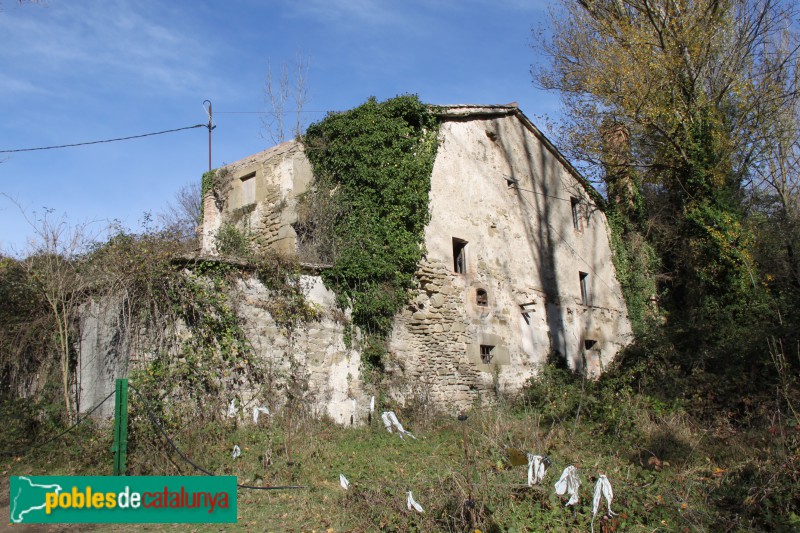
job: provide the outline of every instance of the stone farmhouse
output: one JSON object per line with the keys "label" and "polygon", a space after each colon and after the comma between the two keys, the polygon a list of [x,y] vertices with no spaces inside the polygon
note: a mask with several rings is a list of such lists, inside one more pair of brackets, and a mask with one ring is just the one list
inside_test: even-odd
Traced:
{"label": "stone farmhouse", "polygon": [[[631,328],[609,248],[609,228],[604,214],[596,205],[598,194],[515,104],[505,105],[454,105],[436,109],[442,120],[439,146],[432,173],[429,200],[431,219],[425,231],[426,256],[416,272],[420,287],[396,318],[389,346],[392,362],[386,369],[404,384],[393,395],[423,394],[451,412],[504,392],[518,390],[552,354],[565,358],[570,367],[596,377],[631,338]],[[216,253],[215,235],[225,223],[245,227],[253,249],[297,253],[297,198],[311,187],[312,172],[302,144],[292,140],[226,166],[223,181],[204,198],[203,254]],[[335,420],[343,421],[350,416],[351,397],[363,404],[369,393],[359,382],[359,358],[357,344],[350,351],[343,346],[341,325],[325,318],[308,330],[297,345],[320,396],[319,402]],[[311,269],[305,277],[308,297],[324,308],[334,308],[334,298]],[[278,331],[264,326],[252,332],[265,357],[280,357]],[[271,319],[257,305],[258,298],[269,298],[264,288],[249,286],[243,305],[251,305],[250,323],[270,324]]]}

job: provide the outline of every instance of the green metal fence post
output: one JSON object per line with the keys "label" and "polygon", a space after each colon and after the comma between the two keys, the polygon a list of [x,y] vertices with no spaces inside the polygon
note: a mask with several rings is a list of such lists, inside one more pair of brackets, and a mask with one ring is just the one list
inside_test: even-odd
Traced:
{"label": "green metal fence post", "polygon": [[111,451],[115,452],[114,465],[114,475],[124,475],[126,470],[128,411],[127,405],[128,401],[128,379],[121,378],[116,380],[115,393],[114,441]]}

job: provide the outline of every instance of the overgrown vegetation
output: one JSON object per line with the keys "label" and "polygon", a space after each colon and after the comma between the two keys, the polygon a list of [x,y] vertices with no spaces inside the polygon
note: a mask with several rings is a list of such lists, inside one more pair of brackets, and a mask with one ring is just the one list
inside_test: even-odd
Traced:
{"label": "overgrown vegetation", "polygon": [[[344,428],[310,416],[315,393],[292,345],[299,330],[322,316],[306,299],[298,262],[284,257],[254,255],[245,229],[224,225],[216,237],[221,261],[174,261],[186,240],[169,231],[115,232],[110,239],[90,246],[62,238],[63,225],[42,225],[43,245],[24,257],[0,257],[0,413],[7,424],[0,436],[3,474],[108,474],[111,468],[109,431],[84,425],[41,450],[25,451],[55,434],[75,412],[75,343],[81,304],[104,301],[118,314],[122,331],[157,331],[156,348],[138,360],[132,379],[130,467],[131,474],[196,474],[166,444],[149,417],[155,416],[185,452],[204,467],[254,485],[295,483],[309,487],[301,492],[240,493],[240,527],[283,530],[412,531],[585,531],[590,528],[592,484],[602,472],[614,485],[616,517],[599,516],[594,531],[791,531],[800,529],[800,381],[800,210],[800,98],[796,36],[787,24],[797,12],[790,3],[743,0],[682,2],[602,1],[566,3],[544,48],[553,63],[537,78],[544,86],[561,91],[569,111],[560,144],[606,189],[614,259],[637,337],[599,381],[590,381],[551,360],[516,398],[501,398],[491,407],[475,405],[465,422],[439,414],[424,396],[401,407],[379,396],[380,408],[395,409],[418,441],[386,434],[376,416],[370,427]],[[329,266],[323,276],[362,335],[345,330],[347,342],[358,341],[367,368],[380,368],[393,317],[406,300],[420,258],[439,125],[429,109],[412,95],[379,102],[372,99],[352,111],[332,115],[309,128],[303,142],[315,174],[314,186],[301,203],[297,230],[304,259]],[[282,365],[257,359],[237,310],[237,278],[256,276],[271,293],[264,305],[287,341]],[[581,503],[572,510],[553,494],[552,485],[563,467],[572,463],[582,472]],[[542,487],[526,487],[524,470],[510,459],[525,452],[547,454],[554,463]],[[244,389],[273,412],[253,427],[236,394]],[[425,515],[409,512],[404,504],[408,489],[426,509]],[[217,171],[203,176],[201,192],[214,191]],[[347,493],[338,486],[339,473],[353,483]],[[240,460],[230,457],[234,443],[244,451]],[[236,416],[224,416],[232,398]]]}
{"label": "overgrown vegetation", "polygon": [[[303,417],[281,407],[252,425],[247,412],[235,419],[186,418],[183,424],[166,426],[176,445],[199,465],[219,475],[237,475],[239,483],[259,486],[296,484],[308,487],[302,490],[266,492],[239,489],[239,523],[230,529],[369,531],[472,531],[466,503],[471,489],[475,528],[484,531],[589,531],[594,484],[598,476],[605,473],[614,488],[613,517],[608,517],[602,505],[594,524],[594,531],[791,531],[800,526],[800,499],[795,488],[800,477],[800,421],[775,397],[749,395],[742,398],[741,412],[732,417],[728,410],[701,422],[689,413],[693,406],[664,402],[640,393],[626,375],[613,373],[601,382],[587,381],[567,369],[548,366],[519,397],[472,411],[465,422],[432,413],[424,402],[405,410],[391,403],[379,405],[378,410],[395,408],[403,424],[417,436],[417,441],[386,433],[377,416],[370,426],[352,428]],[[102,475],[111,473],[110,428],[93,431],[87,426],[44,451],[0,460],[0,468],[10,472]],[[129,473],[156,475],[199,474],[175,453],[146,417],[132,416],[130,430],[135,437],[129,453]],[[574,509],[553,493],[554,484],[566,465],[577,465],[581,477],[580,500]],[[520,451],[547,455],[553,462],[541,486],[528,487],[525,465],[511,466]],[[409,489],[426,510],[423,515],[407,510],[404,500]],[[0,435],[7,450],[22,434],[11,430]],[[352,486],[345,492],[339,485],[339,474],[345,474]],[[98,530],[133,531],[134,526],[116,525]],[[240,459],[230,457],[234,444],[243,450]],[[142,409],[141,398],[132,395],[133,409]],[[160,530],[164,527],[135,525],[136,529]],[[198,531],[216,531],[218,526],[198,526]],[[467,455],[464,451],[462,429],[466,429]],[[21,417],[3,417],[16,424]],[[789,397],[795,408],[800,397]]]}
{"label": "overgrown vegetation", "polygon": [[800,288],[796,250],[800,221],[800,101],[798,36],[791,25],[797,7],[789,2],[758,2],[749,0],[682,2],[613,1],[565,2],[550,24],[551,33],[538,47],[550,63],[534,72],[537,83],[560,94],[567,111],[559,128],[560,144],[606,191],[615,263],[638,341],[620,357],[624,368],[658,389],[662,397],[682,398],[713,394],[722,407],[743,393],[773,386],[777,377],[767,343],[773,338],[793,353],[800,344]]}
{"label": "overgrown vegetation", "polygon": [[423,254],[423,230],[429,219],[428,198],[430,179],[437,148],[438,124],[430,109],[415,96],[405,95],[382,102],[372,99],[348,112],[329,114],[324,120],[309,127],[303,139],[314,173],[313,191],[306,199],[305,217],[299,225],[298,231],[312,247],[316,241],[324,248],[316,255],[333,266],[322,273],[326,285],[336,292],[341,307],[351,309],[353,322],[364,336],[363,360],[369,367],[380,368],[382,364],[383,341],[391,330],[393,317],[407,300],[406,290],[414,285],[414,273]]}

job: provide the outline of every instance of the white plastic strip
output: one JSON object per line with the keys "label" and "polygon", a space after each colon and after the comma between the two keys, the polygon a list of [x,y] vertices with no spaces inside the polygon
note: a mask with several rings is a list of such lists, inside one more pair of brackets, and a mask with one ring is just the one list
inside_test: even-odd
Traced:
{"label": "white plastic strip", "polygon": [[254,407],[253,410],[253,424],[257,424],[258,423],[259,415],[262,413],[268,415],[270,414],[269,408],[262,406],[259,407]]}
{"label": "white plastic strip", "polygon": [[381,416],[381,418],[386,429],[389,433],[392,433],[392,423],[388,416],[389,412],[383,412]]}
{"label": "white plastic strip", "polygon": [[542,482],[546,472],[547,466],[543,456],[528,454],[529,463],[528,464],[528,485],[531,486]]}
{"label": "white plastic strip", "polygon": [[375,397],[374,394],[371,398],[370,403],[370,413],[374,413],[375,409]]}
{"label": "white plastic strip", "polygon": [[350,484],[346,477],[342,474],[341,473],[339,477],[340,481],[340,485],[344,490],[348,490]]}
{"label": "white plastic strip", "polygon": [[416,440],[415,436],[403,428],[402,424],[401,424],[396,415],[392,410],[387,412],[383,412],[381,416],[385,426],[388,432],[392,433],[392,426],[396,429],[398,433],[401,438],[406,435]]}
{"label": "white plastic strip", "polygon": [[594,532],[593,527],[593,523],[599,508],[600,501],[603,497],[607,500],[608,515],[612,517],[616,515],[611,509],[611,505],[613,498],[613,491],[610,483],[605,475],[600,475],[596,483],[594,491],[591,527],[592,533]]}
{"label": "white plastic strip", "polygon": [[237,416],[237,412],[236,405],[235,406],[236,398],[232,399],[228,407],[227,416],[229,418],[233,418]]}
{"label": "white plastic strip", "polygon": [[241,450],[239,446],[238,445],[234,445],[232,452],[232,458],[235,459],[241,456]]}
{"label": "white plastic strip", "polygon": [[569,506],[577,504],[579,500],[579,488],[581,484],[577,469],[571,465],[565,468],[561,476],[555,485],[556,492],[559,496],[563,496],[564,494],[568,494],[571,496],[565,506]]}
{"label": "white plastic strip", "polygon": [[407,491],[407,508],[409,511],[413,509],[420,513],[424,513],[423,507],[417,502],[414,499],[411,491]]}

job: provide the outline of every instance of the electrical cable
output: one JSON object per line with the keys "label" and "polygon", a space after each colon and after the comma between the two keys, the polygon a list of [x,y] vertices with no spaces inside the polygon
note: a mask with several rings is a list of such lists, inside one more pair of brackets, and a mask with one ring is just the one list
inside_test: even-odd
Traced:
{"label": "electrical cable", "polygon": [[14,452],[0,452],[0,455],[5,456],[11,456],[18,455],[23,456],[33,450],[40,448],[61,437],[72,430],[88,418],[96,410],[115,394],[113,390],[108,396],[96,405],[84,415],[84,417],[75,422],[72,426],[63,431],[57,435],[42,443],[33,446],[24,451]]}
{"label": "electrical cable", "polygon": [[[164,437],[173,449],[187,463],[197,470],[209,476],[216,477],[215,474],[196,464],[181,451],[169,436],[158,421],[155,416],[149,408],[144,394],[131,384],[128,386],[141,397],[147,415],[151,422],[159,431]],[[255,486],[240,484],[236,486],[243,489],[258,490],[275,490],[298,489],[304,489],[309,487],[303,486],[294,486],[290,485],[282,486]]]}
{"label": "electrical cable", "polygon": [[77,143],[43,147],[32,148],[14,149],[0,150],[0,153],[12,153],[34,151],[57,149],[114,142],[119,141],[128,140],[158,135],[203,127],[204,129],[209,126],[205,124],[198,124],[196,125],[173,129],[125,137],[110,139]]}
{"label": "electrical cable", "polygon": [[[277,112],[267,111],[214,111],[214,115],[221,114],[250,114],[269,115],[273,115]],[[341,111],[321,110],[287,110],[280,112],[280,114],[299,113],[325,113],[332,112],[336,113]]]}
{"label": "electrical cable", "polygon": [[[545,223],[561,240],[572,252],[574,256],[581,260],[593,274],[595,278],[600,280],[614,295],[624,298],[622,294],[616,292],[613,287],[600,276],[597,273],[594,268],[574,247],[570,245],[566,238],[547,220],[544,220]],[[529,199],[523,195],[519,195],[532,209],[542,215],[538,207]],[[544,196],[549,197],[549,195],[528,190],[522,189],[515,185],[513,188],[517,190],[530,192]],[[550,197],[564,201],[564,199],[556,197]]]}

